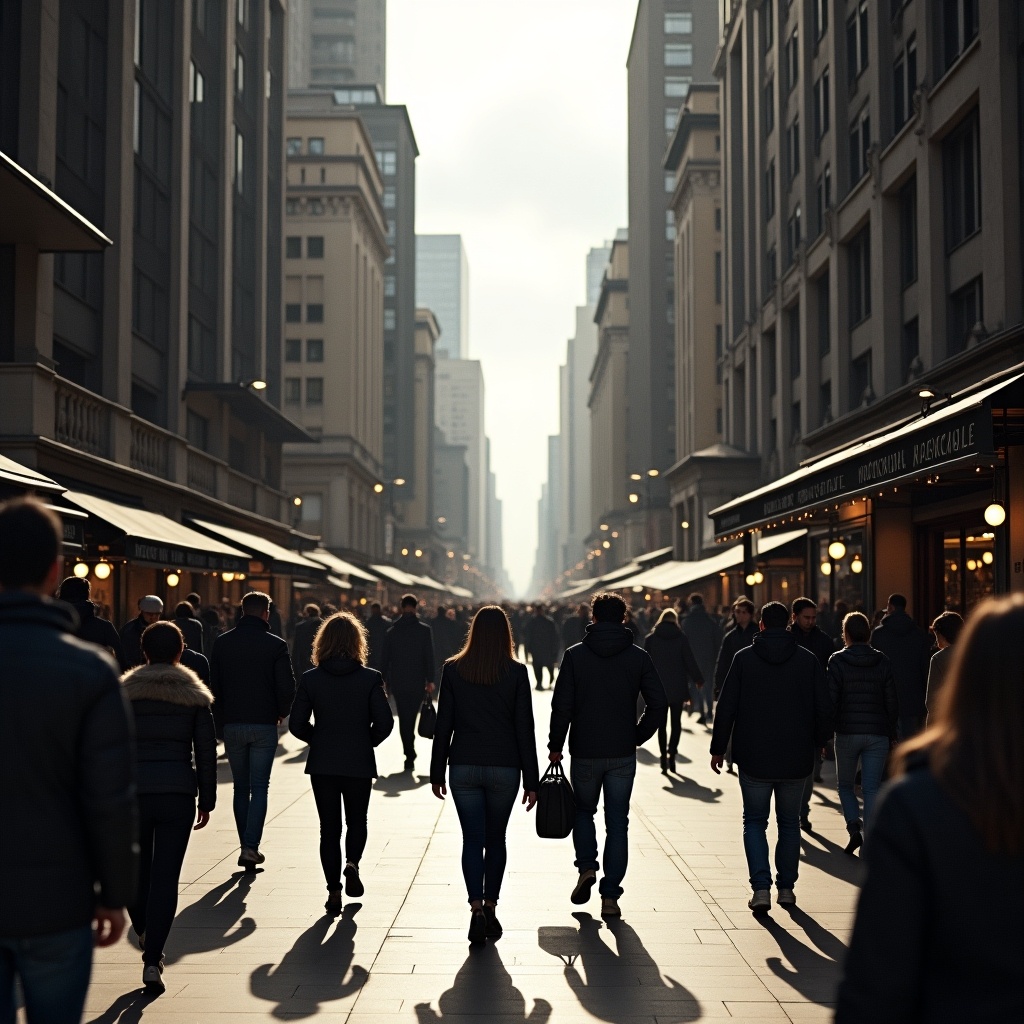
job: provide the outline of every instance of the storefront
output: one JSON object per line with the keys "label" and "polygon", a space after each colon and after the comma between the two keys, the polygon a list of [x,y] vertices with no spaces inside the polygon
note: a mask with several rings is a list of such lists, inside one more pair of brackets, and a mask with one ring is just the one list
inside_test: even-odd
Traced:
{"label": "storefront", "polygon": [[871,611],[885,607],[887,596],[895,591],[908,595],[914,615],[924,623],[945,609],[967,612],[987,595],[1024,590],[1024,367],[1018,366],[960,394],[939,398],[923,396],[920,414],[807,464],[790,475],[712,510],[716,540],[723,543],[743,542],[745,568],[775,533],[801,526],[807,530],[804,592],[818,601]]}

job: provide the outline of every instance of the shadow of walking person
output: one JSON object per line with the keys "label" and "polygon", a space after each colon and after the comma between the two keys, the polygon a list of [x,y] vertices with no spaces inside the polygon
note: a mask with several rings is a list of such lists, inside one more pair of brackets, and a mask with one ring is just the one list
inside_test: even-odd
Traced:
{"label": "shadow of walking person", "polygon": [[304,932],[284,955],[279,964],[265,964],[253,970],[250,980],[250,991],[257,998],[278,1003],[271,1012],[277,1019],[294,1019],[312,1016],[318,1013],[323,1003],[341,1000],[362,988],[368,976],[367,970],[359,965],[352,966],[349,978],[345,980],[353,960],[357,927],[354,918],[362,906],[358,902],[345,906],[334,932],[327,936],[335,919],[325,915]]}
{"label": "shadow of walking person", "polygon": [[662,786],[663,791],[671,793],[672,795],[710,803],[717,803],[724,792],[721,788],[712,789],[704,786],[695,780],[681,776],[675,777],[666,774],[665,778],[669,785]]}
{"label": "shadow of walking person", "polygon": [[181,910],[176,916],[165,951],[165,963],[170,966],[185,957],[223,949],[246,938],[256,930],[256,923],[251,917],[243,916],[247,906],[246,901],[254,876],[240,871],[221,884],[211,889],[198,900]]}
{"label": "shadow of walking person", "polygon": [[91,1019],[85,1024],[139,1024],[147,1007],[157,999],[157,995],[140,988],[120,996],[99,1016]]}
{"label": "shadow of walking person", "polygon": [[[571,929],[539,929],[539,943],[543,949],[560,957],[566,963],[564,977],[585,1011],[596,1019],[617,1022],[629,1017],[657,1017],[659,1024],[682,1024],[700,1019],[702,1013],[701,1004],[689,990],[669,976],[664,976],[632,927],[619,918],[610,919],[603,925],[588,913],[577,912],[572,915],[580,922],[573,948]],[[615,940],[615,950],[605,943],[599,933],[605,926]],[[586,977],[580,975],[581,966]]]}
{"label": "shadow of walking person", "polygon": [[373,790],[384,793],[385,797],[391,798],[398,797],[404,792],[415,790],[429,783],[429,776],[416,776],[410,771],[405,771],[385,776],[379,776],[373,784]]}
{"label": "shadow of walking person", "polygon": [[456,976],[452,986],[438,998],[438,1012],[428,1003],[416,1004],[417,1024],[437,1024],[446,1020],[456,1020],[468,1015],[485,1016],[490,1024],[546,1024],[552,1012],[550,1004],[544,1000],[535,1000],[532,1010],[527,1014],[525,997],[514,985],[494,944],[488,943],[485,947],[471,950]]}
{"label": "shadow of walking person", "polygon": [[812,842],[807,835],[801,833],[801,860],[807,864],[853,886],[859,888],[863,883],[864,869],[859,857],[846,854],[844,848],[829,840],[820,833],[811,831],[810,836],[817,842]]}
{"label": "shadow of walking person", "polygon": [[[806,1000],[823,1005],[834,1004],[846,945],[805,912],[796,907],[788,908],[791,919],[799,925],[817,950],[809,948],[792,933],[768,915],[759,915],[755,920],[773,936],[783,957],[768,957],[765,962],[774,975],[788,984]],[[789,968],[783,963],[783,959],[793,966]]]}

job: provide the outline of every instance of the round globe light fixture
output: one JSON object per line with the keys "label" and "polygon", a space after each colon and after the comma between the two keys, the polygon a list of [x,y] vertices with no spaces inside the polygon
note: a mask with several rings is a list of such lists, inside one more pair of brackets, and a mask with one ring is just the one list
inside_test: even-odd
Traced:
{"label": "round globe light fixture", "polygon": [[103,562],[99,562],[95,567],[93,571],[97,579],[104,580],[108,578],[111,574],[112,569],[109,563]]}
{"label": "round globe light fixture", "polygon": [[754,574],[747,574],[745,578],[746,585],[752,587],[756,584],[756,579]]}
{"label": "round globe light fixture", "polygon": [[180,581],[180,576],[176,573],[172,572],[167,575],[166,580],[167,587],[173,588],[177,587]]}
{"label": "round globe light fixture", "polygon": [[984,511],[984,517],[985,521],[989,526],[996,527],[1003,525],[1006,518],[1006,511],[1004,505],[1000,502],[993,502],[988,505]]}
{"label": "round globe light fixture", "polygon": [[87,577],[89,573],[89,567],[87,563],[83,562],[79,562],[74,565],[73,574],[78,578],[83,579]]}
{"label": "round globe light fixture", "polygon": [[835,540],[829,544],[828,549],[829,557],[834,561],[840,561],[846,556],[846,545],[840,540]]}
{"label": "round globe light fixture", "polygon": [[985,565],[989,565],[993,564],[994,560],[994,554],[990,551],[985,551],[982,555],[982,561]]}
{"label": "round globe light fixture", "polygon": [[821,563],[820,567],[820,571],[822,575],[826,576],[830,576],[832,572],[832,566],[830,562],[826,561]]}
{"label": "round globe light fixture", "polygon": [[764,575],[760,570],[756,570],[753,574],[754,584],[759,585],[764,582]]}
{"label": "round globe light fixture", "polygon": [[629,502],[634,504],[639,502],[639,495],[635,493],[629,493],[628,498]]}
{"label": "round globe light fixture", "polygon": [[856,553],[851,561],[850,568],[854,574],[859,574],[863,572],[864,565],[860,555]]}

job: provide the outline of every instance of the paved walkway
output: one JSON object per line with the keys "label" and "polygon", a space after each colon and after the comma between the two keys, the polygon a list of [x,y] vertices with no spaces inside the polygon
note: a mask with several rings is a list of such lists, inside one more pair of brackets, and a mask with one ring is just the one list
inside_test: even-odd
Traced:
{"label": "paved walkway", "polygon": [[[846,837],[835,796],[830,763],[812,804],[813,835],[804,839],[797,909],[777,908],[759,922],[749,912],[737,779],[708,768],[708,733],[688,719],[676,778],[659,774],[654,740],[641,752],[631,825],[631,855],[621,922],[602,923],[597,892],[582,914],[567,899],[575,878],[571,843],[538,840],[531,817],[517,807],[510,826],[509,865],[499,911],[506,932],[500,942],[471,953],[465,937],[469,919],[459,865],[460,837],[454,806],[434,800],[425,777],[402,772],[397,729],[377,754],[381,772],[370,806],[370,841],[361,867],[367,893],[336,921],[324,917],[315,807],[304,771],[305,746],[288,735],[283,738],[271,783],[265,870],[247,877],[237,869],[229,770],[221,760],[219,804],[208,828],[195,834],[184,866],[179,911],[167,950],[166,995],[154,1000],[142,993],[140,952],[127,940],[98,954],[84,1021],[102,1024],[209,1022],[222,1016],[232,1024],[313,1018],[325,1024],[388,1022],[496,1024],[590,1021],[656,1024],[705,1020],[814,1022],[830,1020],[839,962],[849,934],[860,866],[840,851]],[[534,694],[539,733],[547,729],[548,694]],[[420,740],[419,765],[426,771],[430,743]]]}

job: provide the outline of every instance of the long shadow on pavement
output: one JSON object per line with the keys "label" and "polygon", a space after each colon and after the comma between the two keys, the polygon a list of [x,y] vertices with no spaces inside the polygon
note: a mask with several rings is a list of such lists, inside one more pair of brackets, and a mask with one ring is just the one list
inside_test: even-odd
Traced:
{"label": "long shadow on pavement", "polygon": [[159,997],[140,988],[118,997],[100,1016],[91,1019],[85,1024],[139,1024],[147,1007]]}
{"label": "long shadow on pavement", "polygon": [[[660,765],[660,755],[656,755],[652,752],[642,747],[637,749],[637,762],[644,765]],[[677,753],[675,758],[677,763],[682,764],[686,764],[693,763],[691,759],[681,753]]]}
{"label": "long shadow on pavement", "polygon": [[[788,908],[790,916],[802,929],[817,951],[808,948],[787,929],[767,915],[757,915],[755,919],[775,940],[779,946],[782,957],[768,957],[765,961],[775,976],[789,984],[803,999],[823,1005],[834,1003],[840,968],[846,952],[845,944],[806,913],[797,907]],[[792,965],[792,969],[782,964],[783,956]]]}
{"label": "long shadow on pavement", "polygon": [[207,892],[198,900],[179,912],[174,921],[165,954],[165,962],[170,966],[184,957],[220,950],[243,940],[256,931],[256,922],[250,917],[245,916],[246,900],[255,875],[237,871],[229,879]]}
{"label": "long shadow on pavement", "polygon": [[417,776],[411,771],[404,771],[386,776],[379,776],[372,787],[375,791],[384,793],[385,797],[392,798],[399,797],[402,793],[415,790],[429,783],[429,776]]}
{"label": "long shadow on pavement", "polygon": [[345,980],[354,957],[356,926],[355,917],[361,907],[358,902],[345,906],[334,932],[327,936],[335,919],[325,915],[302,934],[284,955],[279,964],[265,964],[252,971],[249,988],[255,997],[277,1003],[272,1012],[273,1016],[280,1019],[294,1019],[312,1016],[320,1012],[321,1004],[345,998],[362,987],[368,976],[367,970],[359,965],[352,966],[349,978]]}
{"label": "long shadow on pavement", "polygon": [[673,795],[710,803],[718,802],[723,793],[723,789],[717,788],[713,789],[703,786],[695,780],[680,776],[676,777],[666,774],[666,779],[669,785],[663,786],[663,790]]}
{"label": "long shadow on pavement", "polygon": [[[567,928],[540,928],[537,940],[542,949],[562,959],[565,964],[565,979],[585,1011],[597,1019],[616,1023],[627,1017],[657,1017],[659,1024],[682,1024],[700,1019],[702,1013],[699,1001],[688,989],[670,977],[664,976],[634,929],[623,920],[612,918],[602,924],[587,913],[573,913],[579,924],[579,931]],[[603,926],[615,939],[615,950],[605,943],[599,933]],[[608,973],[610,968],[618,968],[617,977]],[[581,975],[577,965],[583,968],[585,979]]]}
{"label": "long shadow on pavement", "polygon": [[846,854],[842,847],[812,830],[810,834],[817,843],[811,843],[805,834],[801,834],[801,860],[811,866],[836,878],[858,887],[863,884],[863,868],[859,857]]}
{"label": "long shadow on pavement", "polygon": [[545,1024],[552,1012],[550,1004],[544,1000],[535,1000],[532,1010],[527,1014],[525,997],[515,986],[502,961],[497,946],[492,942],[484,946],[471,948],[451,987],[439,997],[437,1011],[428,1003],[416,1004],[417,1024],[437,1024],[447,1019],[457,1020],[469,1015],[484,1017],[492,1024]]}

